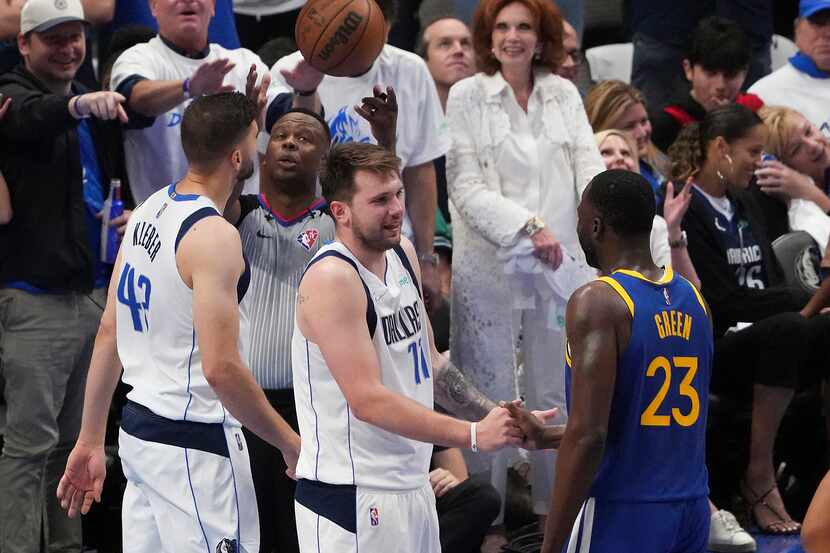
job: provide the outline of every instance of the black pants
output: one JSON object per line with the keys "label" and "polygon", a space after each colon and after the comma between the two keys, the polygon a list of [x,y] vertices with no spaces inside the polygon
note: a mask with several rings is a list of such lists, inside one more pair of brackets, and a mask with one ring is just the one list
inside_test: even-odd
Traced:
{"label": "black pants", "polygon": [[753,384],[795,389],[815,383],[828,376],[830,365],[830,315],[817,315],[807,320],[797,313],[791,312],[775,315],[757,322],[747,328],[737,332],[731,332],[716,340],[711,388],[716,393],[736,393],[743,396],[751,392]]}
{"label": "black pants", "polygon": [[440,540],[443,553],[474,553],[479,551],[484,537],[500,511],[500,497],[495,488],[488,482],[474,478],[469,478],[436,500],[436,504],[439,521]]}
{"label": "black pants", "polygon": [[256,52],[269,40],[280,37],[294,38],[295,23],[300,10],[296,10],[267,16],[258,17],[239,14],[235,14],[235,23],[242,47]]}
{"label": "black pants", "polygon": [[[257,500],[260,525],[260,553],[299,553],[294,506],[295,481],[285,475],[286,466],[281,452],[243,427],[249,451],[252,473]],[[275,409],[296,432],[298,426],[293,389],[285,390],[265,390],[266,397]]]}

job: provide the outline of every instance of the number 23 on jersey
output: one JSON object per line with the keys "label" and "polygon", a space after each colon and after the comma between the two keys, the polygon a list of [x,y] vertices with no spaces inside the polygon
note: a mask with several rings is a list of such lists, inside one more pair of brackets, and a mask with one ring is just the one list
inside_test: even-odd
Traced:
{"label": "number 23 on jersey", "polygon": [[[700,417],[700,403],[699,394],[692,384],[698,369],[698,357],[672,357],[671,361],[663,356],[658,356],[651,361],[646,370],[646,378],[664,378],[663,382],[655,396],[640,416],[640,425],[645,426],[667,427],[672,425],[672,421],[683,427],[693,426]],[[671,407],[671,415],[665,414],[658,414],[671,388],[675,383],[675,376],[679,369],[686,369],[685,373],[680,380],[679,387],[679,395],[688,399],[689,407],[685,413],[680,407],[675,406]]]}

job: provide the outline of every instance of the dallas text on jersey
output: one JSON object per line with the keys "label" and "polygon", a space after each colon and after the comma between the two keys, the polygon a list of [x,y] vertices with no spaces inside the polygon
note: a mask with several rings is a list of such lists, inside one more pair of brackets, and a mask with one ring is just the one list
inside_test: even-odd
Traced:
{"label": "dallas text on jersey", "polygon": [[383,316],[381,320],[386,344],[389,345],[411,337],[417,332],[421,331],[421,325],[419,304],[419,300],[415,300],[413,304],[409,306],[404,306],[395,313],[391,315]]}

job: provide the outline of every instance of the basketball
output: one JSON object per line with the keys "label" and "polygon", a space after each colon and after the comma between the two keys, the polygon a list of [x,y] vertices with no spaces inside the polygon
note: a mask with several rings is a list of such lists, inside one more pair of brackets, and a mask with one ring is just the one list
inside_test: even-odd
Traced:
{"label": "basketball", "polygon": [[334,76],[356,76],[366,72],[380,53],[385,43],[386,33],[386,24],[383,14],[374,0],[310,0],[301,11],[297,19],[295,29],[295,40],[302,55],[312,66],[324,73]]}

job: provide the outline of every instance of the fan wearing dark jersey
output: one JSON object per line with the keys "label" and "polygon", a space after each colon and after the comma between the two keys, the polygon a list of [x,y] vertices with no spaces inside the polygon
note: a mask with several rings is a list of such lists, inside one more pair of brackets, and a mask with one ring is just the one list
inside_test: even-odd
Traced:
{"label": "fan wearing dark jersey", "polygon": [[708,112],[702,121],[686,126],[670,150],[674,183],[692,177],[692,201],[681,225],[688,237],[688,251],[702,283],[701,291],[711,307],[716,340],[712,392],[743,402],[751,396],[752,412],[749,459],[740,489],[761,532],[773,534],[795,534],[800,527],[788,513],[777,486],[773,462],[774,444],[781,422],[798,387],[818,386],[830,366],[830,351],[826,346],[830,333],[830,317],[822,314],[807,318],[798,313],[807,303],[801,292],[786,285],[775,257],[759,207],[748,192],[767,140],[768,131],[758,116],[746,107],[734,104]]}
{"label": "fan wearing dark jersey", "polygon": [[587,187],[578,208],[577,232],[588,262],[606,275],[578,290],[569,301],[567,313],[566,389],[570,417],[560,446],[551,505],[545,529],[544,553],[559,553],[567,543],[568,550],[589,553],[703,553],[707,542],[709,521],[708,478],[705,462],[705,437],[709,382],[713,347],[711,322],[703,299],[691,283],[671,270],[655,267],[648,243],[655,207],[653,191],[643,176],[622,170],[610,170],[596,176]]}

